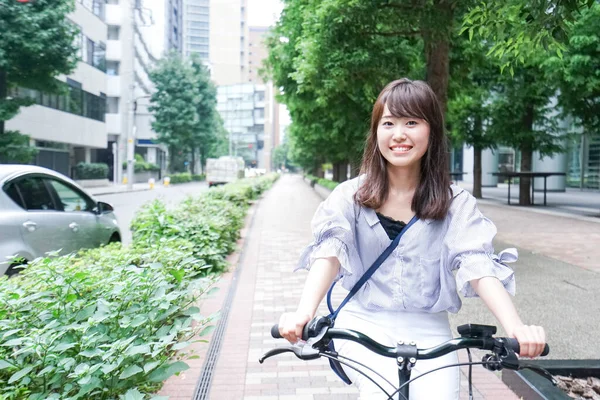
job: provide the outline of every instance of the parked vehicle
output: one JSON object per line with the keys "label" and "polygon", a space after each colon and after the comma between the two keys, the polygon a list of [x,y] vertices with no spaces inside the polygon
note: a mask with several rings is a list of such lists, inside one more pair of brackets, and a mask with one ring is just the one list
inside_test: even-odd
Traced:
{"label": "parked vehicle", "polygon": [[245,171],[243,158],[239,157],[223,156],[217,159],[209,158],[206,163],[206,180],[208,183],[209,187],[216,185],[229,183],[244,177]]}
{"label": "parked vehicle", "polygon": [[[61,174],[45,168],[27,165],[0,165],[0,274],[12,274],[19,271],[15,267],[23,263],[44,255],[48,252],[60,250],[60,254],[67,254],[83,248],[92,248],[116,241],[121,241],[121,233],[111,205],[94,199],[72,180]],[[22,261],[10,260],[11,255]]]}

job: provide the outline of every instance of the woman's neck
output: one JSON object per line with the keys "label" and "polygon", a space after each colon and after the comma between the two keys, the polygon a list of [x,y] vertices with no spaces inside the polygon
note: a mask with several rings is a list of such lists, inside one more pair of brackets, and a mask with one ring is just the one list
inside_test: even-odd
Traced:
{"label": "woman's neck", "polygon": [[391,193],[398,194],[403,194],[414,193],[420,181],[420,165],[417,165],[416,168],[397,168],[388,166],[387,170],[389,189]]}

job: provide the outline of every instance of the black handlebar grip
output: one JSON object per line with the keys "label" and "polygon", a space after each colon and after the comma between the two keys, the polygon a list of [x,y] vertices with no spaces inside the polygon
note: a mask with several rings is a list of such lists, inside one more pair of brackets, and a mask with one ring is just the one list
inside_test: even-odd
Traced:
{"label": "black handlebar grip", "polygon": [[272,326],[271,331],[271,336],[276,339],[283,338],[280,334],[279,332],[279,328],[278,324],[276,324]]}
{"label": "black handlebar grip", "polygon": [[[507,338],[507,346],[511,348],[514,351],[519,354],[520,352],[520,347],[519,343],[517,339],[511,338]],[[548,344],[545,344],[545,346],[541,356],[547,356],[549,353],[549,348]]]}
{"label": "black handlebar grip", "polygon": [[[283,338],[280,334],[279,332],[279,328],[278,324],[276,324],[272,326],[271,331],[271,336],[274,338],[278,339]],[[308,340],[309,336],[309,324],[306,324],[303,329],[302,336],[302,340]]]}

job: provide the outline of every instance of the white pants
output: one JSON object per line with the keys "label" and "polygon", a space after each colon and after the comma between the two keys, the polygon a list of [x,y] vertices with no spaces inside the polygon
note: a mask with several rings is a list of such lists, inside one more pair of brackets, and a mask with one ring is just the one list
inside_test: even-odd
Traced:
{"label": "white pants", "polygon": [[[336,318],[335,327],[356,330],[387,346],[395,347],[399,340],[406,342],[415,341],[418,348],[428,348],[439,344],[452,338],[447,312],[435,313],[423,313],[388,311],[380,311],[374,312],[365,310],[356,302],[350,301]],[[458,367],[449,367],[424,376],[410,383],[410,400],[457,400],[459,396],[459,385],[460,373]],[[377,355],[359,344],[351,341],[335,340],[335,347],[340,355],[356,360],[380,373],[397,388],[399,383],[396,359]],[[368,379],[354,370],[344,366],[344,371],[360,391],[360,400],[387,400],[386,395]],[[429,360],[418,360],[411,374],[411,379],[433,369],[458,362],[456,351],[443,357]],[[368,374],[390,394],[396,390],[379,377],[367,370]],[[397,395],[393,399],[405,400]]]}

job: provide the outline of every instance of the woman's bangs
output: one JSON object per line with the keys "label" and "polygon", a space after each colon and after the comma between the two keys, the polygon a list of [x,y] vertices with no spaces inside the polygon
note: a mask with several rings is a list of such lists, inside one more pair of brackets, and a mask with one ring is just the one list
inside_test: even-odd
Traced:
{"label": "woman's bangs", "polygon": [[397,118],[415,118],[422,119],[429,122],[425,111],[427,108],[425,105],[427,101],[427,97],[413,85],[405,84],[400,84],[391,89],[383,101],[387,106],[392,115]]}

